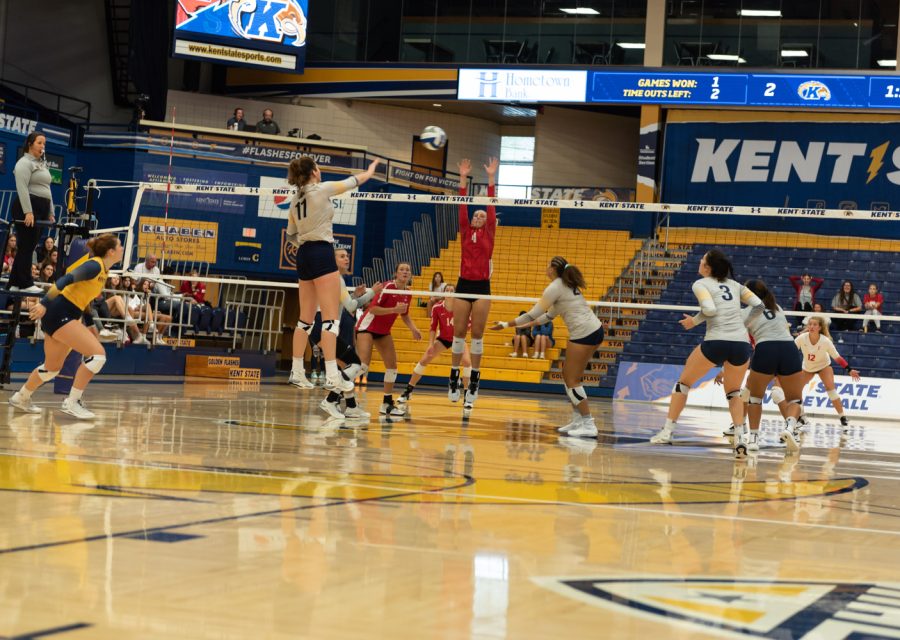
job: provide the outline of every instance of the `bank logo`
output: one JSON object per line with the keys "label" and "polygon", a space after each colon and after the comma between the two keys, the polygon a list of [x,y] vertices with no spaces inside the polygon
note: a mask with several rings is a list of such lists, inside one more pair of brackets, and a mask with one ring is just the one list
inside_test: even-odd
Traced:
{"label": "bank logo", "polygon": [[831,101],[831,92],[827,85],[819,81],[812,80],[800,84],[797,91],[799,97],[805,101]]}
{"label": "bank logo", "polygon": [[499,77],[499,73],[495,71],[481,71],[478,76],[479,84],[479,98],[498,98]]}
{"label": "bank logo", "polygon": [[746,637],[806,639],[819,638],[900,638],[900,609],[895,605],[900,596],[900,584],[891,584],[701,578],[678,580],[670,577],[629,580],[602,578],[551,578],[534,578],[537,584],[566,597],[614,611],[690,627],[697,631],[740,634]]}

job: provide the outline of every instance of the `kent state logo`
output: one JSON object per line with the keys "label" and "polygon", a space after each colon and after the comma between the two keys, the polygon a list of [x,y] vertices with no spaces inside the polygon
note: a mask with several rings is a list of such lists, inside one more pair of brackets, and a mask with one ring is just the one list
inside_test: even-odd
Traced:
{"label": "kent state logo", "polygon": [[799,97],[805,101],[831,101],[831,92],[827,85],[819,81],[812,80],[800,84],[797,91]]}
{"label": "kent state logo", "polygon": [[279,261],[279,269],[286,270],[296,270],[297,262],[297,255],[298,247],[287,241],[287,236],[286,229],[282,229],[281,234],[280,252]]}
{"label": "kent state logo", "polygon": [[695,632],[732,637],[749,637],[779,639],[876,638],[900,638],[900,611],[895,603],[900,596],[900,585],[885,583],[857,583],[701,577],[681,579],[667,577],[632,579],[600,577],[572,578],[532,578],[535,583],[560,595],[616,613],[625,613],[659,622],[687,627]]}
{"label": "kent state logo", "polygon": [[305,45],[307,21],[303,8],[298,0],[267,0],[263,2],[256,0],[178,0],[178,7],[176,19],[176,29],[181,28],[188,22],[195,19],[202,19],[203,32],[221,35],[224,29],[222,12],[227,11],[227,18],[234,34],[245,39],[285,44],[300,47]]}

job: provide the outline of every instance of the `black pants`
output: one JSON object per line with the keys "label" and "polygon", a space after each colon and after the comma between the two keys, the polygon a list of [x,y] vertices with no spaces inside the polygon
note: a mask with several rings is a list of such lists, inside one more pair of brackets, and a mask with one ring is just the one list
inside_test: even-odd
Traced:
{"label": "black pants", "polygon": [[[11,208],[11,216],[15,223],[17,242],[17,252],[10,270],[9,286],[15,286],[21,288],[28,288],[34,284],[31,271],[33,253],[43,231],[43,227],[33,226],[29,227],[24,224],[25,215],[18,197],[13,202]],[[35,221],[48,221],[51,214],[51,200],[31,195],[31,203]]]}
{"label": "black pants", "polygon": [[[801,304],[799,301],[796,301],[794,307],[794,311],[804,311],[811,312],[813,311],[813,307],[811,303],[807,302]],[[798,316],[794,316],[794,325],[798,327],[802,326],[802,324],[804,317]]]}

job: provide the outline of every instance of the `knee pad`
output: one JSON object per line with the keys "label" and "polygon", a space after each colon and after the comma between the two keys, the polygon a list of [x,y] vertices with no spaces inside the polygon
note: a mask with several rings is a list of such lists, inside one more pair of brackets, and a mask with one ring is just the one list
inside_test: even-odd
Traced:
{"label": "knee pad", "polygon": [[472,367],[470,366],[468,367],[463,367],[462,372],[462,377],[465,378],[470,378],[472,373]]}
{"label": "knee pad", "polygon": [[457,354],[463,354],[465,350],[465,340],[466,339],[454,336],[452,343],[452,353]]}
{"label": "knee pad", "polygon": [[832,389],[827,392],[828,398],[832,401],[838,400],[840,397],[836,389]]}
{"label": "knee pad", "polygon": [[763,398],[757,397],[750,397],[749,400],[749,404],[754,405],[762,405],[763,401]]}
{"label": "knee pad", "polygon": [[681,394],[686,395],[689,393],[691,386],[679,381],[675,385],[673,390],[673,394]]}
{"label": "knee pad", "polygon": [[473,338],[471,341],[471,351],[472,355],[479,355],[483,354],[483,338]]}
{"label": "knee pad", "polygon": [[744,403],[748,403],[750,399],[750,392],[748,388],[745,387],[741,389],[740,395],[741,399]]}
{"label": "knee pad", "polygon": [[779,404],[785,400],[785,395],[783,389],[780,387],[773,387],[771,393],[771,399],[776,405]]}
{"label": "knee pad", "polygon": [[301,329],[306,332],[308,336],[312,333],[314,326],[313,324],[307,323],[299,319],[296,325],[298,329]]}
{"label": "knee pad", "polygon": [[[742,393],[741,389],[736,389],[738,390],[733,390],[729,392],[726,392],[726,399],[730,401],[731,399],[736,398],[741,398]],[[752,403],[753,398],[749,399]]]}
{"label": "knee pad", "polygon": [[45,383],[50,381],[59,375],[60,371],[58,370],[54,371],[50,371],[45,368],[45,364],[41,363],[36,369],[38,377],[41,381]]}
{"label": "knee pad", "polygon": [[573,406],[577,406],[582,401],[586,398],[586,393],[583,386],[579,385],[578,387],[571,388],[567,386],[565,388],[567,396],[568,396]]}
{"label": "knee pad", "polygon": [[413,370],[414,373],[418,375],[424,375],[426,371],[426,367],[421,364],[422,363],[417,363]]}
{"label": "knee pad", "polygon": [[95,374],[99,373],[105,364],[107,359],[105,355],[95,355],[84,358],[83,361],[84,366],[90,371]]}
{"label": "knee pad", "polygon": [[338,336],[340,328],[340,318],[332,320],[322,320],[322,330],[323,332],[327,331],[332,333],[334,336]]}
{"label": "knee pad", "polygon": [[385,383],[393,383],[396,381],[398,373],[396,369],[386,369],[384,375],[383,379]]}

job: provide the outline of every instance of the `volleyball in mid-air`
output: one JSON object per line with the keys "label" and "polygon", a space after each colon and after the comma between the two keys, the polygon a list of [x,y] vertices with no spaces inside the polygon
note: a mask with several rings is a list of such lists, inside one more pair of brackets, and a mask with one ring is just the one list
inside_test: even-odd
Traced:
{"label": "volleyball in mid-air", "polygon": [[420,142],[427,148],[431,150],[437,150],[443,147],[447,141],[446,133],[440,127],[434,126],[425,127],[420,136]]}

